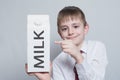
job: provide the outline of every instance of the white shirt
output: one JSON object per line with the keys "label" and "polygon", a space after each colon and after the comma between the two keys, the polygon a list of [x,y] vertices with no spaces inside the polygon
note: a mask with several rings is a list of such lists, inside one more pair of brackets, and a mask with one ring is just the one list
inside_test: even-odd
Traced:
{"label": "white shirt", "polygon": [[57,56],[53,62],[53,69],[52,76],[52,80],[75,80],[75,74],[73,70],[74,66],[76,67],[78,76],[79,76],[79,80],[104,80],[105,70],[108,62],[107,59],[106,53],[106,49],[104,44],[98,41],[84,41],[83,45],[82,46],[81,50],[85,52],[82,54],[84,58],[84,61],[80,64],[75,64],[75,59],[68,54],[67,54],[63,52],[62,52]]}

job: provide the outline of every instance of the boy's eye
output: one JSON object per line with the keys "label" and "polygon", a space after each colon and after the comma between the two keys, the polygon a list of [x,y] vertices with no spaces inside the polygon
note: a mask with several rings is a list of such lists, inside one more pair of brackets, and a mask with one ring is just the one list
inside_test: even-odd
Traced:
{"label": "boy's eye", "polygon": [[74,28],[78,28],[80,26],[73,26]]}
{"label": "boy's eye", "polygon": [[65,31],[67,30],[67,28],[63,28],[60,30]]}

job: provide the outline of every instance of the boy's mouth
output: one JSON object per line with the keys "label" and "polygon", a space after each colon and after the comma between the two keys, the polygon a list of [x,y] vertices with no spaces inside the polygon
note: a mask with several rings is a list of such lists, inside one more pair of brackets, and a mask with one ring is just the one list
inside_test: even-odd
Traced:
{"label": "boy's mouth", "polygon": [[65,37],[68,39],[73,39],[78,37],[80,35],[74,35],[76,36],[71,36]]}

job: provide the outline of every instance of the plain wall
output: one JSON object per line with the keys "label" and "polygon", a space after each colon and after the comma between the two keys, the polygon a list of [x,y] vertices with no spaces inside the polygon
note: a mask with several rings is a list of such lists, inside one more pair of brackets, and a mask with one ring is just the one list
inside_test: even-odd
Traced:
{"label": "plain wall", "polygon": [[106,46],[107,50],[107,54],[109,63],[107,68],[106,71],[105,80],[119,80],[120,78],[120,62],[119,64],[120,56],[120,35],[119,37],[120,31],[120,8],[119,10],[120,5],[120,1],[118,0],[0,0],[0,80],[36,80],[36,78],[31,76],[28,76],[25,72],[24,66],[27,61],[27,15],[30,14],[46,14],[50,15],[51,35],[51,52],[50,50],[51,56],[51,61],[59,54],[61,50],[59,45],[54,44],[55,39],[56,40],[60,40],[60,38],[57,32],[56,18],[59,10],[63,8],[65,6],[72,5],[80,7],[84,12],[86,16],[86,18],[90,26],[90,30],[86,38],[86,39],[95,40],[99,40],[103,42]]}

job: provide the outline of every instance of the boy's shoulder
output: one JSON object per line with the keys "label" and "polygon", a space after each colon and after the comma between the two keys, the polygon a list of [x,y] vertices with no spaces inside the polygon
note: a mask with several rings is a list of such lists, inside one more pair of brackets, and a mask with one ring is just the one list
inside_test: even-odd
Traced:
{"label": "boy's shoulder", "polygon": [[91,45],[104,45],[102,46],[106,45],[101,41],[95,40],[86,40],[88,41],[84,41],[86,42],[88,46]]}
{"label": "boy's shoulder", "polygon": [[52,61],[55,63],[63,63],[67,60],[69,55],[63,52],[63,51],[61,52],[60,52],[58,56]]}
{"label": "boy's shoulder", "polygon": [[65,58],[65,56],[67,56],[63,51],[59,53],[55,59],[58,59]]}
{"label": "boy's shoulder", "polygon": [[106,46],[105,45],[102,41],[92,40],[88,40],[87,42],[86,40],[87,48],[86,46],[88,53],[89,51],[98,50],[106,50]]}

